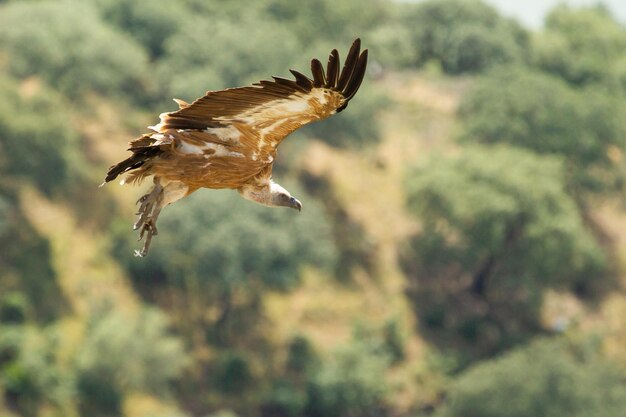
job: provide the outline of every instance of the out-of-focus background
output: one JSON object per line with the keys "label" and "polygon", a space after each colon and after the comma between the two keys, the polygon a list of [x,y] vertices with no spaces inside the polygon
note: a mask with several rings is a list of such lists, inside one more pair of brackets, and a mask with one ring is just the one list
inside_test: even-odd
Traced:
{"label": "out-of-focus background", "polygon": [[[163,0],[0,1],[0,416],[249,417],[414,417],[623,416],[626,409],[626,209],[624,194],[626,135],[626,27],[608,6],[555,5],[543,21],[514,21],[512,8],[465,0],[411,2],[344,0],[290,1]],[[368,79],[345,112],[295,133],[281,145],[274,176],[304,202],[303,213],[255,206],[230,191],[200,191],[164,211],[148,258],[133,258],[137,235],[132,230],[134,204],[143,189],[113,184],[99,189],[106,168],[126,156],[125,144],[156,122],[158,113],[176,109],[171,97],[192,100],[208,90],[247,84],[294,68],[306,72],[310,60],[338,47],[342,58],[357,35],[370,50]],[[519,15],[538,15],[533,8]]]}

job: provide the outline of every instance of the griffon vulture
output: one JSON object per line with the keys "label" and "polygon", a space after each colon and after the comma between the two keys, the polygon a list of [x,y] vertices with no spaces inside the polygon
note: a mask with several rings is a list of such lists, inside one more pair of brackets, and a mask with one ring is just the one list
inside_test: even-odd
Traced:
{"label": "griffon vulture", "polygon": [[152,237],[157,234],[156,222],[162,208],[202,188],[219,189],[227,188],[236,189],[243,198],[271,207],[288,207],[301,210],[302,204],[284,188],[272,180],[272,169],[278,146],[289,134],[308,123],[324,119],[344,109],[357,91],[364,77],[367,63],[367,49],[360,53],[360,40],[356,39],[350,49],[341,72],[338,50],[331,51],[325,71],[320,61],[316,59],[311,60],[312,79],[294,70],[290,70],[296,80],[275,77],[270,81],[261,81],[250,86],[208,92],[190,104],[175,98],[180,110],[160,114],[160,124],[148,127],[151,131],[132,141],[128,150],[132,153],[128,158],[109,168],[104,183],[111,181],[121,174],[128,174],[122,183],[138,183],[151,176],[155,185],[139,199],[138,219],[134,225],[135,230],[140,229],[139,239],[145,238],[143,249],[134,253],[138,256],[146,256]]}

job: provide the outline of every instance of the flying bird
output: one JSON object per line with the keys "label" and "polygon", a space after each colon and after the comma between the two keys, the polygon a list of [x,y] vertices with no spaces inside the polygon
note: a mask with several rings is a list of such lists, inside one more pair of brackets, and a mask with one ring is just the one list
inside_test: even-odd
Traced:
{"label": "flying bird", "polygon": [[358,90],[365,75],[368,51],[360,51],[360,39],[356,39],[349,50],[343,67],[340,72],[340,58],[336,49],[331,51],[326,68],[316,58],[311,61],[312,79],[297,71],[290,70],[296,80],[275,77],[270,81],[264,80],[250,86],[212,91],[190,104],[182,100],[173,99],[179,106],[179,110],[161,114],[159,124],[148,127],[151,131],[130,142],[128,150],[132,153],[128,158],[110,167],[103,184],[113,180],[122,174],[127,174],[121,183],[138,183],[151,176],[155,185],[138,200],[138,219],[133,225],[134,230],[139,229],[139,240],[145,239],[143,249],[135,251],[136,256],[146,256],[153,236],[157,235],[156,223],[162,208],[202,188],[217,189],[236,189],[243,198],[271,207],[286,207],[301,210],[302,204],[284,188],[272,180],[272,169],[278,146],[290,133],[309,123],[324,119],[345,109]]}

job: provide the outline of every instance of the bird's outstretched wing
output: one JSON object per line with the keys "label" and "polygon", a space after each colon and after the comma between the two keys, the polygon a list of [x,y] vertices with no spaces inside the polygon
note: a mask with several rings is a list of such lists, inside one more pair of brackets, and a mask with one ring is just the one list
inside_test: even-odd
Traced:
{"label": "bird's outstretched wing", "polygon": [[365,74],[368,50],[360,51],[360,39],[356,39],[351,47],[341,72],[338,50],[331,51],[325,71],[321,62],[315,58],[311,62],[312,79],[295,70],[289,70],[295,77],[295,81],[274,76],[272,81],[261,81],[250,86],[210,92],[190,104],[177,100],[180,107],[178,111],[162,114],[160,123],[151,128],[161,133],[175,129],[192,130],[200,130],[218,128],[235,124],[240,129],[251,129],[255,131],[255,137],[265,145],[277,146],[284,137],[298,128],[310,122],[323,119],[345,108],[360,86]]}

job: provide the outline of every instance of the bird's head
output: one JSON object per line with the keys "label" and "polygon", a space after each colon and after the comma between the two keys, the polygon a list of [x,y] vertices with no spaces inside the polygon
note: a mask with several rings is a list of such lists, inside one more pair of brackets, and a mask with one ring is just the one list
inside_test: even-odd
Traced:
{"label": "bird's head", "polygon": [[270,186],[270,191],[271,205],[274,206],[288,207],[301,211],[302,207],[301,202],[292,196],[288,191],[278,184],[272,182]]}

